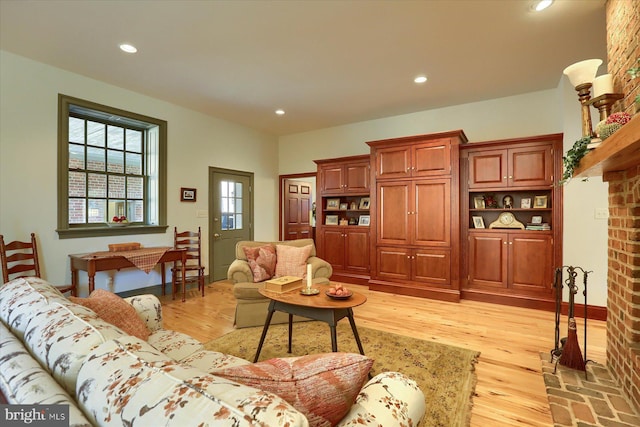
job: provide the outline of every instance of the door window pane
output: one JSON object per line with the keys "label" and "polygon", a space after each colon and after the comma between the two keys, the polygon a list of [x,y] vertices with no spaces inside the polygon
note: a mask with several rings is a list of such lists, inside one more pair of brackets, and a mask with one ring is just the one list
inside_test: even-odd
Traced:
{"label": "door window pane", "polygon": [[107,191],[106,192],[107,186],[107,179],[106,175],[100,174],[96,174],[90,173],[88,176],[88,197],[106,197]]}
{"label": "door window pane", "polygon": [[87,169],[95,171],[105,171],[105,150],[101,148],[87,147]]}
{"label": "door window pane", "polygon": [[86,174],[82,172],[69,172],[69,197],[86,197]]}
{"label": "door window pane", "polygon": [[221,181],[221,187],[220,191],[221,197],[220,203],[221,209],[221,226],[222,230],[237,230],[242,229],[243,225],[242,216],[242,183],[230,181]]}
{"label": "door window pane", "polygon": [[107,168],[108,172],[117,173],[124,173],[124,152],[120,151],[108,150],[107,153]]}
{"label": "door window pane", "polygon": [[88,199],[88,223],[102,223],[106,222],[106,199]]}

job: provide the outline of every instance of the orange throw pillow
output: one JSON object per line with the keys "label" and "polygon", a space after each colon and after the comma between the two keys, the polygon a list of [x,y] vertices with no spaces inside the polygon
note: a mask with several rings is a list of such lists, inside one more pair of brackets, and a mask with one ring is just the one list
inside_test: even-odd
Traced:
{"label": "orange throw pillow", "polygon": [[101,289],[97,289],[92,292],[88,298],[69,297],[70,301],[79,304],[88,308],[95,312],[101,319],[121,329],[125,332],[141,339],[147,342],[150,333],[144,321],[138,315],[136,311],[132,306],[117,295],[111,292]]}
{"label": "orange throw pillow", "polygon": [[366,380],[374,360],[360,354],[346,353],[324,353],[298,357],[276,358],[252,364],[233,367],[211,372],[214,375],[222,377],[275,394],[284,399],[307,417],[310,426],[324,426],[337,424],[349,411]]}

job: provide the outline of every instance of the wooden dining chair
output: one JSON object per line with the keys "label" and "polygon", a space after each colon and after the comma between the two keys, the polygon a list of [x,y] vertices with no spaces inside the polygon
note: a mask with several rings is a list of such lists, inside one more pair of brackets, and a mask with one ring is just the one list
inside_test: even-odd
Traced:
{"label": "wooden dining chair", "polygon": [[[35,233],[31,233],[31,238],[29,242],[15,241],[5,244],[4,236],[0,234],[0,255],[2,267],[3,284],[19,277],[29,277],[29,276],[41,278],[36,239]],[[76,288],[72,285],[53,285],[62,293],[70,292],[74,297],[76,294]]]}
{"label": "wooden dining chair", "polygon": [[[189,231],[178,232],[176,227],[174,227],[174,249],[186,249],[185,276],[185,280],[184,287],[188,283],[198,283],[198,289],[201,291],[203,297],[205,294],[204,267],[201,261],[201,230],[199,226],[197,232]],[[181,261],[175,261],[171,270],[172,270],[172,288],[173,294],[175,297],[176,288],[183,285],[182,280],[181,265]]]}

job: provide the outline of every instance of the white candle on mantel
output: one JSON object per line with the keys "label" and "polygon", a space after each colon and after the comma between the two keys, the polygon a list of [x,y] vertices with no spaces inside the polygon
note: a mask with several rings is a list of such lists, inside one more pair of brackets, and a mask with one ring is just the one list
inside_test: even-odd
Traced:
{"label": "white candle on mantel", "polygon": [[310,289],[312,285],[312,268],[311,264],[307,264],[307,277],[306,275],[307,281],[307,288],[309,288]]}
{"label": "white candle on mantel", "polygon": [[593,88],[594,98],[600,96],[604,94],[610,94],[614,93],[613,83],[613,79],[611,74],[605,74],[595,78],[593,82]]}

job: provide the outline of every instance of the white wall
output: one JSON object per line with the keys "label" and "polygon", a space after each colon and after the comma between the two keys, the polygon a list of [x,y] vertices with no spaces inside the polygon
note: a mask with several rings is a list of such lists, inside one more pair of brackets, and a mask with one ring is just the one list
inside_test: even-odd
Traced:
{"label": "white wall", "polygon": [[[323,129],[280,137],[279,169],[281,174],[301,173],[316,170],[313,160],[369,153],[368,141],[460,129],[464,130],[470,142],[475,142],[564,132],[565,153],[581,135],[580,105],[574,89],[563,84],[564,77],[556,89],[415,113]],[[593,214],[596,207],[607,207],[607,187],[596,177],[588,182],[570,182],[564,189],[564,264],[578,266],[595,272],[590,276],[588,303],[592,305],[606,306],[607,246],[607,224],[605,220],[596,220]]]}
{"label": "white wall", "polygon": [[[255,176],[255,204],[259,207],[254,230],[256,239],[272,240],[277,237],[278,201],[277,138],[254,130],[208,116],[165,102],[52,67],[0,50],[0,232],[7,241],[26,238],[34,231],[39,239],[40,256],[45,278],[54,283],[70,283],[70,274],[67,254],[106,250],[109,243],[122,242],[123,236],[103,238],[59,239],[55,231],[57,223],[57,97],[61,93],[168,121],[168,231],[164,234],[152,234],[126,237],[147,246],[173,245],[173,226],[183,229],[201,226],[206,237],[208,230],[208,218],[196,218],[196,210],[208,210],[208,170],[210,166],[253,172]],[[149,275],[129,268],[115,274],[114,290],[118,292],[157,284],[161,281],[158,268]],[[179,203],[179,187],[192,187],[198,190],[197,203]],[[106,287],[107,273],[99,273],[96,278],[97,286]],[[208,239],[204,238],[204,254],[208,253]],[[81,282],[86,284],[86,275],[81,273]]]}

